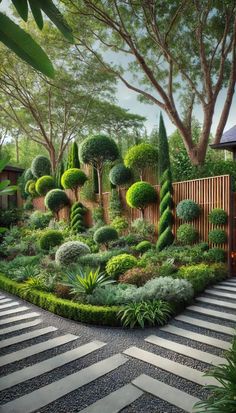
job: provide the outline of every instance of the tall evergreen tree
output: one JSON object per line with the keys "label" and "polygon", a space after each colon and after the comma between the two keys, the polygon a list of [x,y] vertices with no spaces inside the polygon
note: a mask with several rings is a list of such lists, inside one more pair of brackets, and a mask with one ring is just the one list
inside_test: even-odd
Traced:
{"label": "tall evergreen tree", "polygon": [[56,184],[57,188],[63,189],[63,188],[61,184],[61,178],[63,174],[65,169],[64,164],[64,163],[65,162],[61,161],[57,168],[56,172],[55,181],[56,179]]}
{"label": "tall evergreen tree", "polygon": [[158,170],[159,178],[159,182],[164,172],[168,169],[170,172],[170,165],[169,148],[166,130],[163,118],[162,113],[160,114],[159,129],[158,149],[159,155]]}
{"label": "tall evergreen tree", "polygon": [[73,142],[71,146],[70,147],[68,154],[67,167],[67,169],[76,168],[80,168],[80,164],[78,152],[78,146],[76,142]]}

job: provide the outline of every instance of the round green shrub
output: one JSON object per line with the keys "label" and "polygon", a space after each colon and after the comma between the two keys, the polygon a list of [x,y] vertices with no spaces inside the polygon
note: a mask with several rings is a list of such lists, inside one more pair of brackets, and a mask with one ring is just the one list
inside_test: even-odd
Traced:
{"label": "round green shrub", "polygon": [[56,246],[61,244],[63,241],[63,236],[62,232],[55,230],[49,230],[43,234],[40,239],[40,248],[47,251]]}
{"label": "round green shrub", "polygon": [[50,212],[46,212],[38,211],[39,210],[35,211],[30,215],[29,220],[30,227],[34,228],[35,229],[43,229],[47,227],[48,227],[49,223],[52,218],[52,213]]}
{"label": "round green shrub", "polygon": [[36,182],[32,179],[30,179],[30,180],[26,182],[25,187],[25,192],[28,194],[30,194],[29,190],[29,186],[33,183],[34,183]]}
{"label": "round green shrub", "polygon": [[51,169],[51,165],[50,160],[46,157],[41,155],[37,155],[33,160],[31,166],[31,170],[33,174],[36,178],[40,178],[42,176],[46,175],[50,175]]}
{"label": "round green shrub", "polygon": [[126,194],[126,199],[127,203],[131,208],[135,208],[143,210],[144,209],[150,204],[155,202],[157,199],[157,194],[153,186],[147,182],[141,181],[133,184],[128,190]]}
{"label": "round green shrub", "polygon": [[28,192],[32,197],[36,197],[38,194],[36,190],[36,186],[35,182],[31,182],[28,186]]}
{"label": "round green shrub", "polygon": [[24,178],[25,182],[29,181],[30,180],[34,180],[34,176],[30,168],[29,168],[25,170],[24,174]]}
{"label": "round green shrub", "polygon": [[153,247],[152,243],[150,241],[144,240],[145,241],[141,241],[135,248],[136,251],[142,254],[149,250]]}
{"label": "round green shrub", "polygon": [[219,248],[210,248],[209,250],[204,253],[204,259],[209,262],[216,263],[214,262],[218,263],[225,262],[226,260],[226,253],[223,249]]}
{"label": "round green shrub", "polygon": [[53,212],[57,212],[64,207],[68,205],[69,205],[69,199],[67,195],[63,190],[59,189],[53,189],[47,193],[45,197],[44,201],[46,208],[47,208]]}
{"label": "round green shrub", "polygon": [[118,217],[114,218],[111,224],[112,227],[115,228],[118,233],[119,234],[126,230],[127,229],[129,225],[127,219],[125,217],[117,216]]}
{"label": "round green shrub", "polygon": [[110,171],[109,176],[110,182],[114,185],[118,186],[123,185],[127,183],[131,180],[132,176],[132,173],[130,169],[128,168],[123,164],[116,164]]}
{"label": "round green shrub", "polygon": [[198,204],[194,201],[189,199],[184,199],[186,200],[182,200],[177,206],[176,211],[177,216],[184,221],[192,221],[200,216],[200,208]]}
{"label": "round green shrub", "polygon": [[77,168],[73,168],[66,170],[63,174],[61,179],[61,183],[64,189],[76,189],[79,187],[83,186],[83,185],[87,180],[88,179],[85,173],[81,170]]}
{"label": "round green shrub", "polygon": [[158,238],[156,246],[157,250],[157,251],[161,251],[166,247],[170,245],[174,242],[174,236],[172,232],[172,230],[170,226],[168,226],[164,231]]}
{"label": "round green shrub", "polygon": [[137,265],[137,260],[134,256],[125,253],[111,258],[108,262],[106,266],[106,271],[108,275],[114,278],[116,278],[123,273]]}
{"label": "round green shrub", "polygon": [[75,263],[80,257],[87,254],[91,252],[89,247],[85,243],[78,241],[68,241],[60,246],[56,252],[55,259],[57,265],[64,266]]}
{"label": "round green shrub", "polygon": [[118,233],[115,228],[114,228],[110,226],[104,226],[97,229],[94,234],[94,240],[97,244],[101,244],[108,245],[109,242],[114,240],[118,239]]}
{"label": "round green shrub", "polygon": [[80,161],[86,164],[90,164],[96,166],[98,162],[104,163],[102,162],[112,161],[116,160],[119,156],[119,151],[117,146],[114,140],[105,135],[94,135],[96,136],[86,138],[81,144],[79,153]]}
{"label": "round green shrub", "polygon": [[226,232],[222,229],[214,229],[210,231],[209,232],[208,238],[210,243],[218,244],[222,244],[226,242],[227,240],[227,236]]}
{"label": "round green shrub", "polygon": [[227,215],[226,211],[220,208],[215,208],[214,210],[213,208],[209,214],[209,222],[214,225],[223,225],[227,223]]}
{"label": "round green shrub", "polygon": [[55,186],[55,185],[53,177],[48,175],[46,175],[41,177],[37,180],[35,185],[37,193],[42,196],[46,195],[47,192],[56,187]]}
{"label": "round green shrub", "polygon": [[190,245],[197,241],[198,239],[198,232],[192,225],[188,224],[181,224],[177,230],[177,241],[184,245]]}
{"label": "round green shrub", "polygon": [[125,156],[124,163],[126,167],[137,170],[139,172],[141,172],[146,168],[153,165],[157,164],[158,160],[158,151],[156,147],[148,143],[141,143],[130,148],[127,152]]}

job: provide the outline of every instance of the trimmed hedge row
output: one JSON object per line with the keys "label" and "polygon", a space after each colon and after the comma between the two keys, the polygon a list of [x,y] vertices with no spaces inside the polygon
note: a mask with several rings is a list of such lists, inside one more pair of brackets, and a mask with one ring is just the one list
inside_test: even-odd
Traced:
{"label": "trimmed hedge row", "polygon": [[76,303],[69,300],[58,298],[54,294],[36,290],[33,290],[25,294],[22,289],[22,283],[11,280],[2,274],[0,274],[0,288],[8,292],[18,296],[44,309],[63,317],[84,323],[108,326],[120,326],[121,324],[117,316],[118,311],[120,310],[120,306],[114,306],[108,307],[102,306],[98,306]]}

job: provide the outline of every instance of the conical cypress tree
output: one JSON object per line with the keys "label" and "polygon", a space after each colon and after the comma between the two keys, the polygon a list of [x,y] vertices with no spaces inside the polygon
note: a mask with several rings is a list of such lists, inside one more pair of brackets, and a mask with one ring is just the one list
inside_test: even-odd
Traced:
{"label": "conical cypress tree", "polygon": [[78,146],[76,142],[73,142],[71,146],[70,147],[68,155],[67,164],[67,169],[76,168],[80,168],[80,164],[78,150]]}
{"label": "conical cypress tree", "polygon": [[164,123],[163,117],[161,112],[160,116],[159,127],[158,149],[159,157],[158,166],[159,182],[161,178],[165,171],[169,170],[169,174],[170,172],[170,165],[169,148],[166,130]]}

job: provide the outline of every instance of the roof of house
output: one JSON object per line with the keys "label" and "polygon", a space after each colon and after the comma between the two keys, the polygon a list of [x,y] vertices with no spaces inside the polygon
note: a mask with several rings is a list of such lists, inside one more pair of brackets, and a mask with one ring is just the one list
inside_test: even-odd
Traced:
{"label": "roof of house", "polygon": [[21,173],[24,171],[24,168],[17,167],[9,165],[6,165],[4,169],[4,171],[18,172]]}
{"label": "roof of house", "polygon": [[227,149],[233,151],[231,150],[236,150],[236,125],[235,125],[223,134],[219,143],[217,144],[211,144],[210,146],[215,149]]}

